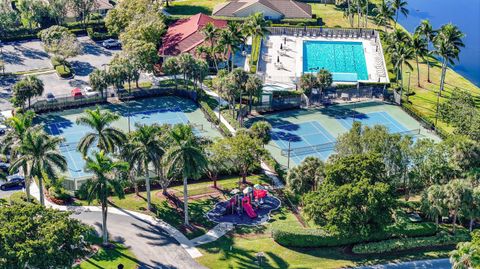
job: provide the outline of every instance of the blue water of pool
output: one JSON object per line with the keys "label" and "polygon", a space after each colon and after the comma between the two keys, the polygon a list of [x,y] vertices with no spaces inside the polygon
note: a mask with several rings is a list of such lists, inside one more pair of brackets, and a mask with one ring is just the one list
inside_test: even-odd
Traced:
{"label": "blue water of pool", "polygon": [[333,81],[342,82],[355,82],[359,80],[368,80],[368,75],[363,45],[361,42],[335,41],[303,41],[303,72],[316,72],[320,69],[324,68],[332,73]]}

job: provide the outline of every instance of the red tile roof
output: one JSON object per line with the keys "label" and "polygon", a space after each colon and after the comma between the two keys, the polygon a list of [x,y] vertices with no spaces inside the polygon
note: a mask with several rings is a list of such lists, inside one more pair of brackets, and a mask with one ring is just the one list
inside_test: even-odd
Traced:
{"label": "red tile roof", "polygon": [[226,27],[227,23],[225,20],[220,20],[214,19],[204,14],[200,13],[187,19],[180,20],[169,27],[166,34],[163,39],[161,48],[159,50],[159,55],[177,55],[185,52],[189,52],[204,42],[205,38],[200,31],[207,23],[211,22],[218,28],[222,28]]}

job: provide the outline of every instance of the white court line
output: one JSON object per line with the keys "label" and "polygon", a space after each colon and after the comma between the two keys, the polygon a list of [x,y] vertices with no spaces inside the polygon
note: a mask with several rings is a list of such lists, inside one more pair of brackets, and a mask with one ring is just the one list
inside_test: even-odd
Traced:
{"label": "white court line", "polygon": [[387,117],[383,115],[386,114],[390,116],[388,117],[392,117],[386,112],[376,112],[381,115],[381,117],[385,119],[391,123],[391,125],[392,125],[401,131],[406,130],[408,130],[403,127],[404,126],[399,126],[399,124],[395,123]]}
{"label": "white court line", "polygon": [[[329,136],[329,135],[333,137],[332,135],[328,133],[329,134],[324,133],[326,132],[326,129],[325,132],[321,129],[318,128],[318,127],[311,123],[311,125],[313,125],[315,129],[317,129],[326,139],[327,137],[327,141],[329,141],[326,143],[334,142],[334,140],[331,140]],[[319,124],[321,123],[316,122]]]}

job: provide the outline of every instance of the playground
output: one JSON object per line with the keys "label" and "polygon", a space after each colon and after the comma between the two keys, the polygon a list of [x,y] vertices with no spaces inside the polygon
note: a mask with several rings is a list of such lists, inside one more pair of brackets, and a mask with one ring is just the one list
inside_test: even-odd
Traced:
{"label": "playground", "polygon": [[218,223],[229,223],[235,225],[256,226],[264,223],[269,220],[271,211],[278,209],[282,205],[279,199],[271,195],[267,189],[262,185],[256,184],[253,188],[249,186],[240,191],[239,189],[233,189],[230,193],[230,197],[227,201],[222,201],[216,204],[213,209],[206,214],[207,218],[211,221]]}

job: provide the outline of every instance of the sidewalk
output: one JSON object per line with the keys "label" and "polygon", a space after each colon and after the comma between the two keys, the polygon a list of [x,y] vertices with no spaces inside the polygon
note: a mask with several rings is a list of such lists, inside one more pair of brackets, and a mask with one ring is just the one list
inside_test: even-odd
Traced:
{"label": "sidewalk", "polygon": [[[136,212],[114,207],[109,207],[109,214],[116,214],[133,217],[146,221],[164,230],[178,242],[187,252],[192,258],[197,258],[203,256],[200,252],[189,239],[185,237],[185,235],[169,224],[163,221],[148,215]],[[56,209],[61,211],[84,212],[101,212],[101,208],[97,206],[64,206],[55,204],[51,202],[47,199],[45,199],[45,206]],[[39,200],[40,194],[38,186],[33,182],[30,187],[30,191],[32,196]]]}

